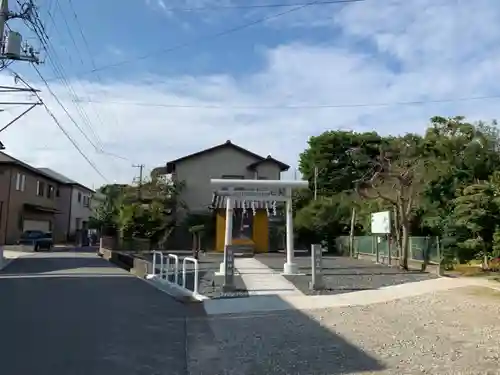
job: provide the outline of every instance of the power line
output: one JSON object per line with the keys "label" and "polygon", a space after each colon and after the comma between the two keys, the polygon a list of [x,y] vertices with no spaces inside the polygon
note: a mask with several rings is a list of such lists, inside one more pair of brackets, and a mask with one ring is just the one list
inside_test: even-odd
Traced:
{"label": "power line", "polygon": [[[265,106],[237,105],[189,105],[177,104],[157,103],[139,102],[92,100],[93,103],[127,105],[150,107],[176,108],[183,109],[238,109],[242,110],[246,109],[269,110],[276,110],[289,109],[293,110],[300,109],[318,109],[341,108],[376,107],[402,106],[407,105],[418,105],[474,101],[483,100],[500,99],[500,94],[496,95],[482,96],[476,96],[457,98],[436,99],[413,101],[386,102],[374,103],[357,103],[335,104],[314,104],[310,105],[306,104],[276,105]],[[78,99],[80,101],[85,102],[85,101]]]}
{"label": "power line", "polygon": [[276,3],[264,4],[242,5],[216,5],[193,7],[174,7],[163,9],[166,11],[179,11],[188,12],[203,11],[226,10],[249,9],[276,8],[291,7],[305,5],[315,5],[313,6],[330,5],[348,3],[362,2],[366,0],[331,0],[329,1],[304,2],[288,3]]}
{"label": "power line", "polygon": [[92,141],[85,132],[80,126],[69,112],[56,95],[51,88],[48,83],[38,69],[37,69],[35,65],[34,68],[42,81],[51,95],[56,101],[79,131],[94,148],[95,150],[99,150],[99,149]]}
{"label": "power line", "polygon": [[[119,62],[99,67],[87,72],[78,73],[77,76],[80,76],[100,71],[125,65],[133,62],[147,59],[154,56],[170,52],[200,44],[200,43],[216,39],[233,33],[238,32],[273,19],[275,19],[291,13],[296,12],[320,2],[320,0],[317,1],[309,2],[281,12],[266,16],[257,19],[243,24],[208,35],[199,37],[192,40],[180,43],[176,45],[155,51],[139,56]],[[363,2],[367,0],[344,0],[344,2]],[[53,77],[48,81],[61,79],[59,77]]]}
{"label": "power line", "polygon": [[[101,139],[100,138],[92,125],[90,118],[86,111],[76,102],[77,96],[75,90],[67,78],[64,68],[60,62],[56,51],[49,39],[46,40],[45,47],[49,61],[54,71],[62,77],[63,83],[69,91],[78,113],[85,125],[96,140],[98,147],[92,142],[93,147],[98,151],[103,148]],[[57,33],[62,34],[59,30],[52,14],[48,15],[54,26]],[[75,41],[75,46],[82,62],[83,63],[80,53]],[[80,83],[83,93],[86,94],[82,83]],[[70,56],[69,52],[65,46],[66,53]],[[56,4],[60,3],[56,0]],[[72,35],[70,31],[68,27],[68,31]],[[65,18],[64,13],[62,18]],[[87,95],[86,95],[89,99],[91,98]]]}
{"label": "power line", "polygon": [[[54,72],[60,76],[64,84],[68,89],[73,98],[73,102],[80,117],[82,118],[83,122],[97,140],[98,144],[102,143],[92,126],[89,116],[76,100],[77,96],[71,84],[67,79],[63,66],[59,63],[57,54],[49,39],[44,26],[40,20],[40,18],[37,7],[33,4],[32,0],[30,0],[28,18],[24,21],[32,30],[39,39],[42,46],[46,51],[48,60]],[[49,17],[57,30],[57,26],[55,23],[52,15],[48,9]],[[91,140],[90,142],[97,152],[99,149]],[[89,139],[80,127],[78,127],[80,132],[89,140]],[[78,51],[79,52],[75,41],[71,34],[71,36]],[[51,48],[56,58],[52,57],[51,52]],[[56,0],[56,4],[60,7],[58,0]],[[64,47],[69,55],[69,53],[65,46]],[[67,24],[69,33],[69,26]]]}
{"label": "power line", "polygon": [[51,117],[59,128],[64,134],[81,155],[94,170],[99,176],[103,178],[104,181],[109,182],[109,181],[100,171],[97,167],[85,154],[71,137],[67,131],[63,127],[55,116],[46,105],[42,102],[43,107],[44,107],[47,112]]}
{"label": "power line", "polygon": [[[94,170],[95,172],[107,182],[109,182],[108,180],[97,167],[90,159],[82,150],[69,134],[56,117],[43,101],[38,92],[34,91],[33,93],[38,99],[40,104],[44,107],[46,111],[66,137],[80,154]],[[31,87],[25,80],[20,77],[17,73],[13,72],[18,80],[24,83],[27,87]],[[50,88],[46,82],[45,83],[50,93],[51,92]],[[39,74],[38,69],[35,68]]]}
{"label": "power line", "polygon": [[[92,69],[96,69],[95,60],[91,51],[90,46],[84,32],[83,33],[83,28],[80,22],[72,0],[69,0],[69,5],[82,39],[84,43],[85,48],[88,55],[91,63]],[[104,154],[115,157],[119,159],[126,160],[130,159],[105,151],[102,147],[100,151]],[[104,86],[104,83],[99,73],[96,71],[96,76],[100,84]],[[97,110],[95,112],[98,120],[104,128],[104,124]],[[117,118],[113,112],[111,112],[115,124],[119,125]],[[87,94],[87,96],[90,101],[90,98]]]}

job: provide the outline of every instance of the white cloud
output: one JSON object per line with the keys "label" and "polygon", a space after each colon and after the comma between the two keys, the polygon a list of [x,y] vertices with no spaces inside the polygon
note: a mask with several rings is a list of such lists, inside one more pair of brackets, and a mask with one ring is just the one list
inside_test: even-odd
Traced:
{"label": "white cloud", "polygon": [[163,0],[157,0],[157,2],[158,6],[164,10],[168,9],[167,8],[167,7]]}
{"label": "white cloud", "polygon": [[[333,28],[324,30],[332,33],[330,44],[312,45],[296,42],[263,51],[266,65],[259,73],[236,79],[230,75],[159,77],[137,78],[133,81],[111,83],[104,86],[87,82],[72,82],[83,101],[89,96],[100,103],[82,104],[91,119],[107,151],[128,157],[129,162],[96,153],[47,93],[42,94],[50,108],[110,181],[130,182],[136,170],[130,167],[132,163],[144,163],[151,169],[169,160],[231,139],[236,143],[262,155],[270,154],[294,166],[309,137],[328,129],[376,130],[382,133],[422,132],[432,115],[466,115],[474,119],[490,119],[498,117],[498,100],[430,104],[417,106],[358,107],[319,109],[237,109],[230,106],[265,106],[293,104],[339,104],[396,102],[496,94],[496,84],[500,79],[499,63],[500,55],[500,26],[494,20],[500,16],[500,6],[493,0],[479,0],[472,2],[418,0],[407,2],[385,0],[382,8],[378,0],[337,9],[330,15],[334,28],[340,29],[344,39],[334,38]],[[36,165],[47,166],[89,185],[103,182],[74,149],[42,109],[38,108],[0,135],[2,141],[11,153]],[[226,108],[169,108],[112,104],[124,101],[194,106],[220,105]],[[52,83],[52,87],[78,121],[82,122],[65,88]],[[14,112],[0,114],[0,120],[6,121]],[[97,111],[102,122],[96,119]]]}

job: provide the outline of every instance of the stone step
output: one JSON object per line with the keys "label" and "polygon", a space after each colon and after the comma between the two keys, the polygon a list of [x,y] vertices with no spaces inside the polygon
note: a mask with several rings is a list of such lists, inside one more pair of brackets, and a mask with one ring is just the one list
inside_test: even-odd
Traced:
{"label": "stone step", "polygon": [[255,249],[253,245],[231,245],[232,250],[233,248],[233,253],[235,257],[253,257],[254,255]]}

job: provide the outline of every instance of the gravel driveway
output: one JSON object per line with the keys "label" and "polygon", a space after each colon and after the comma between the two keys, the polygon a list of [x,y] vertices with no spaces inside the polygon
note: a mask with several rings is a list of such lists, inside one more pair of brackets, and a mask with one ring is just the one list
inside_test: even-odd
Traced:
{"label": "gravel driveway", "polygon": [[[297,287],[302,293],[310,295],[323,294],[338,294],[363,290],[377,289],[383,287],[402,284],[411,282],[415,282],[437,278],[435,274],[412,271],[403,271],[396,267],[389,267],[384,265],[376,264],[372,261],[361,259],[355,259],[324,254],[323,257],[323,277],[325,289],[316,291],[310,290],[309,285],[311,278],[311,256],[296,256],[295,261],[304,275],[284,276]],[[259,254],[255,258],[272,269],[281,272],[285,261],[285,254]]]}
{"label": "gravel driveway", "polygon": [[192,374],[206,375],[235,374],[331,375],[338,374],[403,374],[476,375],[499,374],[500,336],[500,292],[480,287],[467,287],[458,289],[362,307],[337,308],[310,312],[291,311],[269,314],[221,316],[199,320],[193,320],[188,323],[188,337],[191,349],[189,355],[188,368]]}

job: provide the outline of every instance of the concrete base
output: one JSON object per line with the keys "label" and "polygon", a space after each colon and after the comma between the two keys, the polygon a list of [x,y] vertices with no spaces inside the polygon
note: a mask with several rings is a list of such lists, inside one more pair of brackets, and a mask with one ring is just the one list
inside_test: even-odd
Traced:
{"label": "concrete base", "polygon": [[286,263],[285,262],[284,267],[283,275],[295,275],[299,274],[299,268],[297,264],[295,263]]}
{"label": "concrete base", "polygon": [[226,263],[222,262],[221,261],[219,271],[216,271],[215,274],[217,276],[224,276],[225,274],[225,264]]}
{"label": "concrete base", "polygon": [[321,290],[325,289],[325,286],[323,282],[321,281],[316,281],[314,284],[311,280],[309,283],[309,289],[312,290]]}

